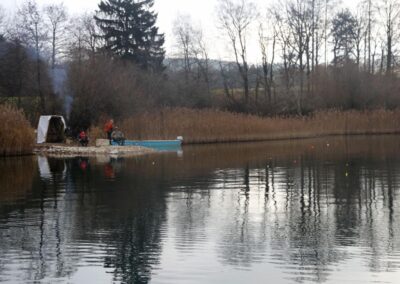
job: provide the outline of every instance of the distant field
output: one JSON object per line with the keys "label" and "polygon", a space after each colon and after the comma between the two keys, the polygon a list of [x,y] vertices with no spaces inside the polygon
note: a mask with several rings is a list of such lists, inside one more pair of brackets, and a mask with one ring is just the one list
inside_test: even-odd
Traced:
{"label": "distant field", "polygon": [[[400,133],[400,110],[392,111],[381,110],[367,111],[349,111],[345,112],[335,111],[328,111],[318,112],[311,116],[303,117],[282,117],[264,118],[251,115],[239,114],[215,110],[196,110],[184,108],[175,108],[136,115],[117,124],[129,139],[174,139],[178,136],[183,136],[186,144],[198,143],[233,142],[305,138],[333,135],[378,134]],[[101,130],[98,126],[92,130],[93,135],[97,136],[101,135]]]}

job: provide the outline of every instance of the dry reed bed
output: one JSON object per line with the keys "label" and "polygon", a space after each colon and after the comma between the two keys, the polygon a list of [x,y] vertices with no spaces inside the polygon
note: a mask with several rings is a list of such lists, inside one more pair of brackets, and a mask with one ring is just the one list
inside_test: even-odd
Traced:
{"label": "dry reed bed", "polygon": [[304,138],[308,138],[332,135],[377,134],[400,133],[400,110],[393,111],[379,110],[359,112],[353,111],[342,112],[338,111],[330,111],[318,112],[311,116],[305,117],[285,117],[263,118],[252,115],[239,114],[215,110],[196,110],[184,108],[177,108],[173,109],[164,109],[156,112],[139,114],[123,121],[120,126],[129,139],[174,139],[178,136],[183,136],[186,144],[198,143],[233,142]]}
{"label": "dry reed bed", "polygon": [[32,153],[34,145],[34,131],[22,111],[8,105],[0,105],[0,124],[1,122],[0,131],[0,156],[15,155],[28,154]]}

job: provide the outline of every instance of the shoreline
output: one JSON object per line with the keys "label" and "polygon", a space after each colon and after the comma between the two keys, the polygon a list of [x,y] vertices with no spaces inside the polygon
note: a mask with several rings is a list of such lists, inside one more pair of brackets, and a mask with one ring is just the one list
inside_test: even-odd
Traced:
{"label": "shoreline", "polygon": [[[316,139],[327,137],[336,137],[343,136],[341,137],[372,136],[380,136],[391,135],[393,136],[400,135],[400,131],[385,131],[369,132],[361,131],[359,132],[353,132],[344,134],[342,133],[317,134],[303,135],[298,135],[290,137],[285,136],[281,137],[258,138],[228,139],[218,139],[218,138],[206,141],[191,141],[187,142],[183,141],[183,145],[189,146],[190,145],[198,145],[221,144],[230,144],[251,143],[266,142],[289,141],[301,140]],[[71,146],[59,146],[57,145],[52,147],[49,151],[39,151],[35,150],[34,153],[48,153],[79,154],[83,153],[100,154],[119,154],[123,155],[132,154],[136,155],[152,153],[157,153],[157,151],[149,148],[136,146],[109,146],[101,147],[91,146],[87,147]],[[69,150],[61,151],[65,148],[83,149],[85,151],[67,151]],[[100,148],[106,148],[104,149],[96,150]]]}
{"label": "shoreline", "polygon": [[273,141],[281,141],[300,140],[315,139],[327,137],[336,137],[341,136],[345,137],[364,136],[371,136],[400,135],[400,131],[365,131],[345,133],[338,133],[316,134],[308,134],[302,135],[284,136],[286,135],[280,136],[271,137],[249,138],[238,138],[226,139],[224,138],[220,139],[218,138],[201,141],[183,141],[183,145],[200,145],[213,144],[236,143],[266,142]]}
{"label": "shoreline", "polygon": [[[42,145],[36,145],[31,153],[17,154],[15,155],[3,156],[3,158],[10,157],[20,157],[34,155],[66,156],[74,157],[83,156],[109,155],[122,156],[139,156],[153,153],[157,153],[157,151],[149,148],[137,146],[91,146],[85,147],[68,145],[46,144]],[[359,131],[361,132],[339,133],[313,134],[286,136],[286,135],[271,137],[264,137],[225,139],[220,139],[218,138],[201,141],[183,141],[183,145],[187,146],[192,145],[198,145],[247,143],[286,141],[317,139],[327,137],[336,137],[340,136],[344,137],[367,136],[382,136],[389,135],[393,136],[400,135],[400,131]]]}
{"label": "shoreline", "polygon": [[[283,117],[285,116],[265,117],[220,111],[211,109],[199,110],[184,108],[167,109],[160,112],[141,113],[121,121],[120,128],[127,138],[134,140],[172,140],[178,135],[184,138],[183,145],[194,145],[228,143],[242,143],[298,140],[340,136],[344,137],[380,135],[400,135],[400,109],[396,110],[346,111],[338,111],[332,110],[317,112],[307,116]],[[25,148],[16,142],[22,142],[22,138],[16,137],[9,140],[13,143],[4,143],[3,156],[16,156],[37,153],[57,153],[81,155],[106,154],[118,154],[123,155],[130,154],[137,155],[148,150],[130,149],[126,147],[118,149],[114,147],[108,150],[95,148],[88,148],[84,149],[80,147],[47,149],[40,145],[35,146],[33,137],[24,135],[25,142],[29,142]],[[109,146],[107,140],[103,139],[104,133],[100,126],[93,126],[87,131],[91,141],[95,141],[97,146]],[[54,144],[58,146],[79,146],[75,144]]]}
{"label": "shoreline", "polygon": [[[141,113],[121,121],[120,128],[127,138],[135,140],[170,139],[178,135],[183,137],[183,144],[199,144],[268,141],[313,138],[342,135],[348,136],[357,135],[373,135],[400,134],[400,109],[395,111],[385,110],[357,111],[338,111],[332,110],[317,112],[307,116],[288,116],[264,117],[209,109],[199,110],[185,108],[163,109],[160,113]],[[98,125],[92,128],[94,134],[101,133],[102,129]]]}
{"label": "shoreline", "polygon": [[136,146],[89,146],[87,147],[75,146],[47,144],[48,145],[36,145],[33,151],[33,154],[41,155],[64,156],[92,156],[103,155],[130,156],[136,156],[148,154],[156,152],[156,151],[148,148]]}

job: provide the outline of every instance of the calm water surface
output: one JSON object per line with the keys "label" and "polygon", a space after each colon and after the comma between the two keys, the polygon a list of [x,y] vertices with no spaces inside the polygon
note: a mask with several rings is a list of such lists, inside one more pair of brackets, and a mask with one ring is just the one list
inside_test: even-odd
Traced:
{"label": "calm water surface", "polygon": [[380,137],[330,138],[302,141],[185,147],[182,153],[166,153],[134,158],[69,158],[33,157],[0,159],[0,282],[13,283],[293,283],[399,283],[400,273],[400,136],[382,136]]}

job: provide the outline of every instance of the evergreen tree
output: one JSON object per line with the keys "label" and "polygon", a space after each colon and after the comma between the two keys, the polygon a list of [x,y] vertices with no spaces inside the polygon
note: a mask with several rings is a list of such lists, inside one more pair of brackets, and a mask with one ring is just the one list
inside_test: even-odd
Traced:
{"label": "evergreen tree", "polygon": [[163,69],[163,61],[165,52],[163,48],[164,40],[164,34],[160,34],[156,25],[157,14],[151,11],[155,0],[102,0],[99,6],[99,10],[94,18],[102,33],[100,36],[104,41],[104,48],[113,54],[123,59],[132,61],[138,64],[145,69],[158,71]]}

